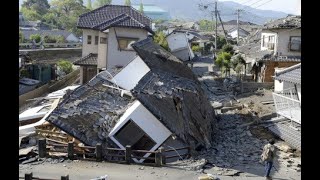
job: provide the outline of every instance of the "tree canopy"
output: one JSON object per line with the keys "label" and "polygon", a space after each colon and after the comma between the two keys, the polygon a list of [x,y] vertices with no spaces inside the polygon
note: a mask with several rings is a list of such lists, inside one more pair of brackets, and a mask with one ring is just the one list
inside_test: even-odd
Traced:
{"label": "tree canopy", "polygon": [[144,8],[142,3],[140,3],[139,11],[143,14],[144,12]]}
{"label": "tree canopy", "polygon": [[26,0],[22,3],[21,7],[26,9],[31,10],[40,15],[42,15],[46,14],[48,10],[50,7],[50,6],[47,0]]}
{"label": "tree canopy", "polygon": [[131,6],[131,1],[129,0],[125,0],[125,3],[123,3],[127,6]]}
{"label": "tree canopy", "polygon": [[157,31],[154,36],[153,38],[155,43],[159,44],[160,46],[167,50],[169,50],[169,46],[167,41],[166,38],[165,34],[161,31]]}
{"label": "tree canopy", "polygon": [[94,4],[95,8],[98,8],[107,4],[111,4],[112,2],[112,0],[95,0]]}
{"label": "tree canopy", "polygon": [[214,22],[213,21],[205,20],[207,19],[203,19],[199,21],[199,24],[200,30],[207,31],[213,31]]}

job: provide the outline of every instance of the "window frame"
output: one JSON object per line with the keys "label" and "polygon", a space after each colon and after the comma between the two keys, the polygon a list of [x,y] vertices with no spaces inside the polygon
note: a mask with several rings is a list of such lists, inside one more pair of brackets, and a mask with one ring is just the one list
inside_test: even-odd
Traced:
{"label": "window frame", "polygon": [[125,40],[127,41],[126,45],[127,43],[127,47],[128,47],[130,41],[135,41],[136,43],[139,39],[140,38],[125,37],[117,37],[118,45],[118,50],[123,51],[134,51],[134,50],[131,46],[131,48],[121,48],[120,45],[120,40]]}
{"label": "window frame", "polygon": [[95,36],[95,40],[94,45],[98,45],[99,43],[99,36]]}
{"label": "window frame", "polygon": [[87,35],[87,44],[92,44],[92,36],[91,35]]}
{"label": "window frame", "polygon": [[[301,52],[301,36],[290,36],[289,41],[289,51],[297,52]],[[300,38],[300,42],[299,49],[298,50],[292,49],[292,38]]]}
{"label": "window frame", "polygon": [[[108,37],[100,37],[100,44],[107,44],[108,39],[106,38]],[[106,41],[103,41],[104,40]]]}

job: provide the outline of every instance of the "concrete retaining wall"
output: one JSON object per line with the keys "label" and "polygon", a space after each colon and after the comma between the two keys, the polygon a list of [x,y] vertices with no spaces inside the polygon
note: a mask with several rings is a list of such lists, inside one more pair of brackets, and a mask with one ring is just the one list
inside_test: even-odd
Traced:
{"label": "concrete retaining wall", "polygon": [[19,96],[19,107],[20,107],[28,102],[25,100],[36,98],[41,96],[47,93],[52,93],[50,92],[56,91],[70,85],[78,78],[80,71],[81,70],[77,69],[66,76],[62,79],[58,81],[53,83],[49,83],[38,88],[34,90]]}
{"label": "concrete retaining wall", "polygon": [[27,53],[33,61],[34,60],[38,62],[45,61],[51,61],[55,60],[64,59],[68,60],[73,61],[77,59],[82,57],[82,49],[80,48],[75,48],[71,49],[53,49],[35,50],[22,50],[19,52]]}
{"label": "concrete retaining wall", "polygon": [[254,82],[242,82],[241,85],[241,93],[250,92],[252,92],[258,90],[259,88],[272,89],[273,89],[274,85],[274,82],[266,82],[262,83]]}

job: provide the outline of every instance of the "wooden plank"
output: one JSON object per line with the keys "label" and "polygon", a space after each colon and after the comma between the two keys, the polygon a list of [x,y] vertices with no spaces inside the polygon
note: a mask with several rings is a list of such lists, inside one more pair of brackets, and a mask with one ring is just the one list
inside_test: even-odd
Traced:
{"label": "wooden plank", "polygon": [[155,157],[149,157],[135,156],[130,156],[133,158],[144,159],[155,160]]}
{"label": "wooden plank", "polygon": [[60,141],[49,138],[46,138],[46,140],[58,143],[63,144],[69,144],[66,142]]}
{"label": "wooden plank", "polygon": [[147,153],[156,153],[156,151],[152,151],[142,150],[132,150],[132,152],[136,152]]}
{"label": "wooden plank", "polygon": [[110,150],[121,151],[125,151],[125,149],[113,148],[106,148],[106,150]]}
{"label": "wooden plank", "polygon": [[170,149],[165,150],[165,152],[178,151],[176,150],[188,149],[191,147],[187,146],[186,147],[182,147],[178,148]]}
{"label": "wooden plank", "polygon": [[111,157],[125,157],[125,155],[111,154],[106,154],[106,156]]}
{"label": "wooden plank", "polygon": [[264,104],[262,105],[270,104],[274,104],[274,101],[272,100],[268,101],[261,101],[260,103]]}
{"label": "wooden plank", "polygon": [[182,156],[180,157],[185,156],[190,155],[188,154],[180,154],[180,155],[166,156],[166,159],[178,157]]}

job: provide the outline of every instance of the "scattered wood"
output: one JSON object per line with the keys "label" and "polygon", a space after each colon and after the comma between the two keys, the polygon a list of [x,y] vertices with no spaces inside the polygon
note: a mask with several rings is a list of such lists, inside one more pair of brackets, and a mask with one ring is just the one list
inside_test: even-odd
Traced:
{"label": "scattered wood", "polygon": [[231,107],[225,107],[221,108],[221,113],[224,113],[228,111],[237,109],[240,110],[244,107],[241,106],[235,106]]}
{"label": "scattered wood", "polygon": [[32,152],[33,152],[34,148],[34,146],[30,147],[24,148],[23,149],[19,149],[19,158],[21,156],[25,156]]}
{"label": "scattered wood", "polygon": [[260,103],[264,105],[270,104],[274,104],[274,101],[272,100],[268,101],[261,101]]}

